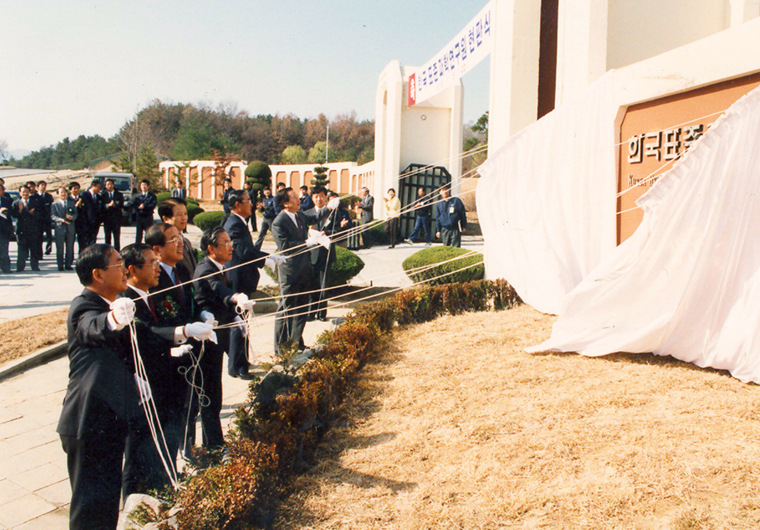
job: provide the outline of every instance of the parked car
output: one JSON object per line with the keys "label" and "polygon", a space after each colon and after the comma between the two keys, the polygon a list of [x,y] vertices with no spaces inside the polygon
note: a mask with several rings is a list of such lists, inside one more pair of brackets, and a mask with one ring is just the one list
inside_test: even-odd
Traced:
{"label": "parked car", "polygon": [[128,225],[130,221],[131,207],[132,200],[137,191],[135,187],[135,178],[134,174],[128,173],[110,173],[104,172],[93,175],[93,182],[98,181],[101,185],[101,189],[105,189],[105,180],[110,179],[114,180],[114,188],[122,193],[124,197],[124,209],[122,213],[122,225]]}

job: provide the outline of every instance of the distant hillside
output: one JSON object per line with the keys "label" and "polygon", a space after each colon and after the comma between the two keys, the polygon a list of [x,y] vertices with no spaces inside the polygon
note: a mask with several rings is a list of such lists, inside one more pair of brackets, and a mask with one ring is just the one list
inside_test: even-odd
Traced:
{"label": "distant hillside", "polygon": [[117,134],[107,140],[100,136],[80,136],[73,140],[65,138],[57,144],[18,157],[14,155],[8,163],[21,168],[52,169],[82,169],[110,157],[119,167],[129,168],[134,160],[148,155],[156,160],[169,159],[181,160],[210,159],[215,153],[235,155],[245,160],[262,160],[268,163],[324,163],[326,131],[329,124],[329,162],[352,161],[363,163],[374,160],[374,121],[368,120],[358,122],[354,112],[328,120],[322,113],[315,119],[301,119],[293,115],[250,115],[245,111],[240,111],[233,105],[221,105],[216,109],[188,104],[168,104],[155,100],[123,125]]}

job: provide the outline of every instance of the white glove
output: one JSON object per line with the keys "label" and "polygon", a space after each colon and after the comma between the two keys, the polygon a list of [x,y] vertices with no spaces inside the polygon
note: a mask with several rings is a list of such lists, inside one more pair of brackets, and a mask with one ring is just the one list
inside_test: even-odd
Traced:
{"label": "white glove", "polygon": [[134,374],[134,380],[140,396],[140,405],[148,401],[152,398],[152,394],[150,386],[148,382],[140,377],[136,374]]}
{"label": "white glove", "polygon": [[327,208],[333,210],[338,209],[340,205],[340,200],[338,197],[334,197],[334,198],[327,202]]}
{"label": "white glove", "polygon": [[248,329],[246,325],[246,324],[240,316],[236,316],[233,322],[235,322],[237,326],[240,330],[244,337],[247,337],[248,333]]}
{"label": "white glove", "polygon": [[272,261],[277,265],[284,263],[288,258],[288,256],[280,254],[272,254],[266,257],[266,259],[268,259]]}
{"label": "white glove", "polygon": [[194,322],[184,326],[184,332],[186,336],[194,338],[198,340],[209,340],[214,332],[213,328],[210,324],[203,322]]}
{"label": "white glove", "polygon": [[236,296],[237,307],[240,312],[250,311],[255,304],[255,301],[250,300],[246,294],[242,293],[238,293]]}
{"label": "white glove", "polygon": [[193,349],[192,345],[188,344],[183,344],[176,347],[171,348],[170,351],[171,356],[177,358],[182,357],[188,354]]}
{"label": "white glove", "polygon": [[318,239],[321,234],[322,233],[316,230],[310,229],[308,233],[308,236],[305,242],[307,248],[311,248],[315,247],[319,245]]}
{"label": "white glove", "polygon": [[213,327],[217,327],[218,323],[213,314],[214,313],[208,312],[210,311],[202,310],[199,316],[204,323],[210,324]]}
{"label": "white glove", "polygon": [[131,323],[134,318],[136,309],[135,305],[132,299],[124,297],[125,298],[119,298],[112,302],[110,306],[111,312],[114,319],[118,326],[123,327]]}

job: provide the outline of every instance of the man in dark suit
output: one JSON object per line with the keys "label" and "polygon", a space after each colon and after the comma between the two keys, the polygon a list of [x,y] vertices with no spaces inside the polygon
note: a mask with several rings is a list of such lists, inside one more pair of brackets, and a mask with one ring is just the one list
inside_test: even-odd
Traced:
{"label": "man in dark suit", "polygon": [[[173,446],[181,441],[181,429],[175,434],[174,426],[185,418],[177,401],[184,396],[175,396],[177,387],[182,387],[182,374],[177,370],[185,364],[180,356],[172,356],[172,348],[185,343],[188,337],[203,340],[210,338],[213,329],[210,323],[190,322],[180,325],[166,325],[148,291],[159,285],[160,267],[158,259],[152,248],[146,244],[132,244],[123,249],[122,254],[128,273],[128,288],[122,295],[134,301],[136,309],[135,324],[137,341],[159,420],[165,435],[169,452],[178,450]],[[123,494],[125,498],[131,494],[168,486],[171,481],[164,468],[158,451],[146,423],[131,425],[126,444],[123,484]],[[161,454],[171,467],[175,465],[174,459],[162,448]]]}
{"label": "man in dark suit", "polygon": [[[159,260],[159,283],[149,291],[156,310],[157,316],[161,327],[179,327],[199,320],[208,323],[214,319],[214,315],[203,312],[195,303],[191,278],[187,276],[185,270],[176,266],[182,258],[183,240],[175,226],[164,223],[151,226],[147,231],[145,237],[146,244],[150,245]],[[164,406],[166,422],[163,426],[169,448],[169,456],[174,463],[183,438],[186,414],[185,407],[190,390],[187,379],[178,372],[181,367],[190,368],[190,359],[183,358],[167,378],[165,384],[165,395]],[[200,343],[193,340],[188,341],[196,355],[200,350]]]}
{"label": "man in dark suit", "polygon": [[142,180],[140,183],[140,193],[133,197],[132,204],[133,215],[135,219],[136,227],[136,243],[142,242],[144,232],[153,225],[153,217],[154,211],[157,205],[157,198],[155,194],[150,191],[150,184],[148,180]]}
{"label": "man in dark suit", "polygon": [[20,189],[20,198],[14,201],[11,211],[12,215],[16,218],[17,258],[16,268],[17,272],[21,272],[25,269],[27,260],[29,257],[32,270],[39,271],[39,262],[41,252],[37,252],[37,247],[41,248],[41,240],[42,236],[37,218],[34,216],[40,206],[39,201],[32,202],[29,188],[23,185]]}
{"label": "man in dark suit", "polygon": [[0,270],[5,273],[11,273],[11,269],[9,253],[9,243],[13,233],[12,214],[13,202],[10,196],[6,195],[4,184],[0,184]]}
{"label": "man in dark suit", "polygon": [[165,223],[175,226],[183,239],[183,258],[176,266],[185,269],[185,277],[192,278],[197,264],[197,260],[194,248],[190,240],[183,235],[188,223],[188,217],[186,203],[183,199],[171,198],[161,202],[158,208],[158,217]]}
{"label": "man in dark suit", "polygon": [[[310,250],[310,258],[313,276],[310,297],[309,314],[307,320],[326,320],[326,292],[329,282],[329,266],[336,261],[336,253],[335,244],[331,244],[329,248],[319,245]],[[325,235],[332,236],[344,230],[351,228],[352,224],[349,214],[344,209],[338,208],[327,217],[312,227]],[[312,200],[317,210],[325,207],[328,198],[326,190],[320,186],[315,186],[312,190]],[[334,192],[330,192],[329,198],[338,197]],[[313,214],[315,210],[307,210],[306,214]]]}
{"label": "man in dark suit", "polygon": [[95,244],[101,221],[101,202],[100,197],[101,185],[99,180],[93,180],[89,189],[80,194],[81,203],[79,207],[79,214],[76,221],[78,225],[77,233],[82,235],[83,239],[79,242],[80,251],[90,245]]}
{"label": "man in dark suit", "polygon": [[187,191],[184,186],[180,177],[175,177],[175,183],[174,187],[171,192],[171,197],[183,200],[187,200]]}
{"label": "man in dark suit", "polygon": [[44,242],[41,237],[41,242],[46,243],[45,255],[49,255],[52,251],[53,233],[53,228],[51,214],[51,209],[54,199],[52,195],[46,192],[47,185],[46,181],[42,180],[37,183],[37,194],[43,207],[41,210],[41,226],[44,237]]}
{"label": "man in dark suit", "polygon": [[224,215],[222,221],[222,226],[226,225],[226,222],[230,215],[231,209],[229,202],[229,196],[234,190],[231,179],[228,177],[223,180],[223,196],[219,203],[223,206]]}
{"label": "man in dark suit", "polygon": [[111,246],[94,245],[81,251],[76,267],[77,276],[85,288],[72,302],[67,318],[69,369],[69,381],[57,429],[65,452],[72,493],[70,509],[70,529],[117,528],[122,478],[122,461],[129,422],[137,419],[141,413],[138,406],[140,399],[132,366],[129,333],[125,327],[133,320],[134,302],[116,298],[127,287],[126,274],[121,257]]}
{"label": "man in dark suit", "polygon": [[124,204],[123,194],[114,188],[114,180],[109,178],[105,180],[105,190],[101,191],[102,217],[106,244],[111,244],[113,237],[113,245],[118,251],[120,248],[120,234],[122,213]]}
{"label": "man in dark suit", "polygon": [[[223,227],[232,241],[233,249],[231,259],[224,265],[230,270],[228,276],[234,291],[252,297],[258,286],[260,275],[259,269],[265,265],[265,258],[269,255],[255,247],[247,225],[247,218],[251,215],[252,209],[251,199],[246,191],[234,190],[229,195],[230,216]],[[233,328],[230,334],[230,342],[228,372],[230,376],[248,378],[249,363],[245,346],[245,338],[241,329]]]}
{"label": "man in dark suit", "polygon": [[[272,233],[279,253],[287,257],[286,261],[279,265],[278,270],[281,297],[275,322],[275,351],[281,354],[284,347],[295,346],[299,349],[304,349],[303,334],[308,312],[309,294],[303,294],[310,290],[312,283],[310,254],[307,249],[307,227],[318,223],[329,215],[331,209],[337,208],[339,201],[331,201],[327,208],[317,209],[307,214],[300,210],[300,201],[296,192],[290,186],[278,191],[277,200],[282,210],[272,224]],[[311,242],[308,246],[317,246]]]}
{"label": "man in dark suit", "polygon": [[[201,239],[201,246],[206,256],[198,265],[195,271],[195,300],[199,307],[214,314],[219,324],[224,325],[243,321],[236,311],[243,312],[252,308],[253,304],[244,293],[235,293],[224,269],[224,264],[232,258],[232,242],[223,227],[216,227],[205,231]],[[185,440],[185,450],[195,445],[196,430],[195,425],[197,415],[200,410],[204,447],[211,450],[218,449],[225,443],[220,418],[222,403],[222,380],[223,356],[225,351],[230,352],[230,328],[225,328],[217,330],[218,344],[207,344],[204,355],[199,359],[199,371],[194,381],[202,390],[208,401],[204,404],[199,403],[199,398],[195,393],[192,398],[187,433]],[[243,343],[238,343],[236,347],[244,347]]]}

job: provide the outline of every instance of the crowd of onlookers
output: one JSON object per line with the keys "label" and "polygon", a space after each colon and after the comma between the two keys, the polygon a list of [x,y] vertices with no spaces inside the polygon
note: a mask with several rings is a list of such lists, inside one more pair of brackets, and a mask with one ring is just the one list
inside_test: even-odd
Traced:
{"label": "crowd of onlookers", "polygon": [[141,242],[143,232],[153,224],[157,200],[147,180],[140,182],[140,191],[130,203],[126,203],[123,194],[115,188],[113,179],[108,178],[102,183],[97,179],[93,179],[88,190],[82,191],[79,182],[71,182],[55,189],[55,196],[47,192],[47,181],[28,181],[18,189],[18,199],[13,200],[6,191],[4,181],[0,178],[0,271],[11,274],[12,270],[9,255],[9,242],[15,239],[18,251],[15,267],[16,272],[24,271],[28,261],[32,271],[38,271],[40,262],[44,256],[52,254],[53,244],[56,250],[56,260],[59,271],[73,270],[76,244],[79,254],[87,247],[95,243],[102,226],[106,244],[112,244],[118,251],[121,243],[121,228],[124,216],[134,222],[137,228],[137,242]]}

